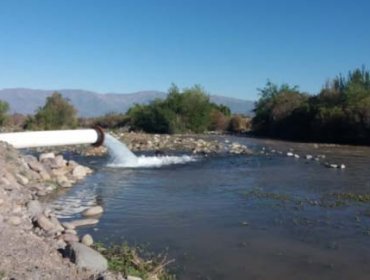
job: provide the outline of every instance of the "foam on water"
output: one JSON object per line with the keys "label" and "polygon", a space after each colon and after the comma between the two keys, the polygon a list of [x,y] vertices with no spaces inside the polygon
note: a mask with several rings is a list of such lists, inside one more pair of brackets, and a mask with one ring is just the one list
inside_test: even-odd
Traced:
{"label": "foam on water", "polygon": [[137,157],[135,154],[130,151],[126,145],[107,133],[105,141],[105,144],[108,148],[111,159],[108,165],[109,167],[118,168],[141,168],[158,167],[175,164],[183,164],[196,161],[196,158],[191,156],[186,155],[178,156],[141,156]]}

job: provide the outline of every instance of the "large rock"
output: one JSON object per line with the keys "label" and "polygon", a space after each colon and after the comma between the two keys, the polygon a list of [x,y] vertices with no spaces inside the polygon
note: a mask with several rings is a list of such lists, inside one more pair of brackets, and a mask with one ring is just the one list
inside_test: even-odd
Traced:
{"label": "large rock", "polygon": [[51,152],[49,153],[43,153],[39,155],[39,161],[41,162],[46,159],[53,159],[55,158],[55,154]]}
{"label": "large rock", "polygon": [[90,208],[89,208],[82,212],[82,215],[86,217],[89,217],[98,215],[103,213],[103,211],[104,211],[102,206],[94,206]]}
{"label": "large rock", "polygon": [[[79,220],[75,220],[68,223],[68,228],[73,229],[77,227],[92,225],[96,224],[100,221],[97,219],[81,219]],[[64,224],[65,226],[67,225],[65,224]]]}
{"label": "large rock", "polygon": [[72,187],[72,183],[70,181],[67,177],[63,175],[60,175],[56,177],[57,184],[62,187],[65,188],[67,188]]}
{"label": "large rock", "polygon": [[92,236],[89,234],[85,234],[81,239],[81,243],[87,246],[91,246],[93,243],[94,242]]}
{"label": "large rock", "polygon": [[26,177],[18,173],[15,175],[18,182],[19,183],[23,185],[27,185],[29,183],[29,179]]}
{"label": "large rock", "polygon": [[86,171],[85,167],[79,165],[79,166],[74,167],[74,168],[72,172],[73,177],[77,178],[78,179],[82,179],[87,175],[87,171]]}
{"label": "large rock", "polygon": [[74,259],[76,266],[81,269],[86,269],[91,271],[95,273],[101,273],[107,270],[108,268],[108,263],[105,257],[104,257],[98,252],[83,244],[79,243],[73,243],[72,242],[71,247],[73,251]]}
{"label": "large rock", "polygon": [[44,166],[39,162],[38,162],[36,158],[27,156],[26,158],[25,158],[28,165],[30,169],[39,173],[44,172],[46,172]]}
{"label": "large rock", "polygon": [[67,233],[63,234],[61,238],[62,238],[65,242],[70,243],[78,242],[79,240],[78,236],[70,233]]}
{"label": "large rock", "polygon": [[56,227],[52,221],[48,219],[45,215],[42,214],[37,217],[37,222],[38,226],[47,232],[54,232],[52,231],[56,230]]}
{"label": "large rock", "polygon": [[38,200],[32,200],[28,202],[27,207],[28,213],[32,220],[37,219],[37,217],[41,215],[43,211],[43,207],[42,206]]}

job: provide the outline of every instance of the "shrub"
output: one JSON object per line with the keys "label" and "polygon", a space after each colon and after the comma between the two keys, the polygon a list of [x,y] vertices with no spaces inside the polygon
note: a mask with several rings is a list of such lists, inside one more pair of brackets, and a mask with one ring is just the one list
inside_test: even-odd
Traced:
{"label": "shrub", "polygon": [[73,105],[69,103],[69,100],[64,98],[60,93],[54,92],[51,96],[47,97],[46,102],[44,106],[39,108],[34,116],[29,118],[26,122],[26,129],[36,129],[49,130],[54,129],[75,128],[77,125],[77,112]]}

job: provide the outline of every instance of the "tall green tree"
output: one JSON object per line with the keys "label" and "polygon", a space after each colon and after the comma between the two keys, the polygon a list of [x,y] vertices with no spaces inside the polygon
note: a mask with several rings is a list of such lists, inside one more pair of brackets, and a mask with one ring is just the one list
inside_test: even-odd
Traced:
{"label": "tall green tree", "polygon": [[7,113],[9,109],[9,104],[7,102],[3,101],[0,100],[0,125],[2,126],[7,118]]}
{"label": "tall green tree", "polygon": [[[181,91],[176,85],[171,85],[166,100],[158,100],[154,101],[148,105],[134,105],[127,113],[131,121],[131,126],[137,130],[142,130],[147,132],[166,133],[193,132],[197,133],[205,131],[211,128],[216,128],[215,119],[221,120],[221,115],[214,113],[216,111],[223,115],[231,112],[226,106],[215,105],[209,101],[209,97],[203,88],[199,84]],[[221,123],[219,120],[217,123]]]}
{"label": "tall green tree", "polygon": [[54,129],[75,128],[78,122],[77,119],[77,112],[73,105],[58,92],[54,92],[51,96],[47,97],[45,105],[37,110],[36,114],[27,121],[26,127],[30,129],[38,129],[49,130]]}

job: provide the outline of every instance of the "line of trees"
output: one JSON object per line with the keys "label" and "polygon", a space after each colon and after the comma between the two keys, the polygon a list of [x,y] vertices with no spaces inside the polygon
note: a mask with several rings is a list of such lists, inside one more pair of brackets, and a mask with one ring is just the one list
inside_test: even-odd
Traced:
{"label": "line of trees", "polygon": [[222,131],[229,130],[232,132],[242,132],[248,130],[250,125],[243,116],[231,116],[230,109],[226,106],[217,104],[210,102],[209,96],[201,86],[197,85],[185,89],[181,91],[176,85],[172,85],[168,92],[167,98],[163,100],[158,99],[146,105],[141,105],[137,104],[131,107],[126,114],[120,113],[112,113],[102,116],[94,118],[77,118],[77,111],[68,99],[64,98],[60,93],[54,92],[51,96],[47,97],[45,104],[37,109],[34,115],[29,116],[25,116],[17,114],[10,116],[6,115],[9,107],[6,102],[0,102],[0,126],[4,125],[5,120],[7,120],[6,126],[12,130],[18,130],[22,129],[33,130],[44,130],[74,128],[78,126],[87,127],[98,125],[104,128],[108,128],[113,129],[125,127],[131,130],[153,133],[181,133],[188,132],[199,133],[211,130],[214,131]]}
{"label": "line of trees", "polygon": [[253,130],[255,134],[264,136],[295,140],[308,141],[315,141],[343,143],[370,144],[370,73],[364,67],[350,72],[345,76],[340,75],[330,81],[329,80],[318,95],[309,95],[300,91],[297,86],[290,86],[286,84],[279,86],[270,82],[267,83],[265,87],[259,90],[260,98],[255,105],[255,115],[253,119]]}

